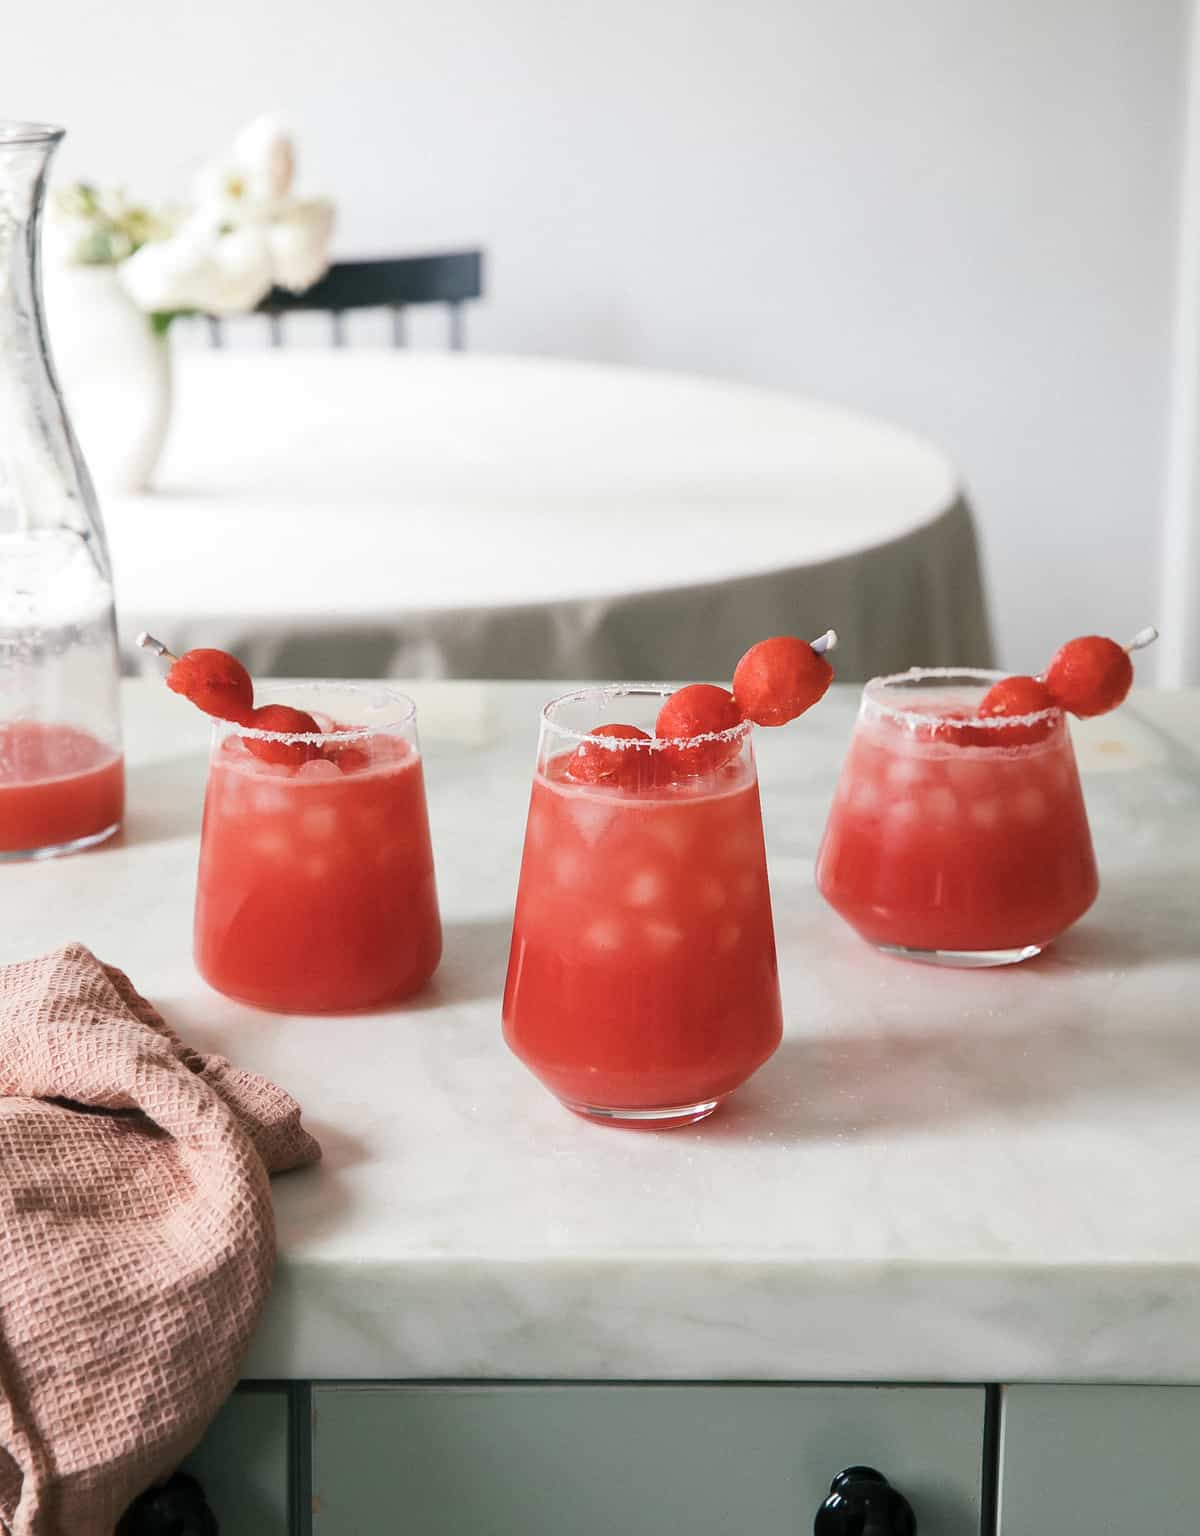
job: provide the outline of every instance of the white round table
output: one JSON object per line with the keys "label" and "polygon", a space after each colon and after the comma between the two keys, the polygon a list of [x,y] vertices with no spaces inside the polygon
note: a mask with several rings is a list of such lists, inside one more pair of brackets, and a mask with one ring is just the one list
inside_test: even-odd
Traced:
{"label": "white round table", "polygon": [[989,640],[972,522],[951,465],[931,446],[899,429],[791,395],[665,373],[524,357],[311,350],[179,352],[175,417],[154,495],[104,498],[125,650],[145,627],[178,649],[209,644],[233,650],[260,675],[727,678],[741,650],[766,633],[840,631],[839,674],[849,680],[918,663],[987,663]]}

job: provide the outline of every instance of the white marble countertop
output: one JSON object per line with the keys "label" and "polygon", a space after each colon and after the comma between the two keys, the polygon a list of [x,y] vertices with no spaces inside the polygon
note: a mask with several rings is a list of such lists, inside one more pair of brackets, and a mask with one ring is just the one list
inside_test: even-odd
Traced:
{"label": "white marble countertop", "polygon": [[207,746],[205,724],[157,683],[125,684],[131,811],[122,841],[72,860],[0,868],[0,961],[78,939],[126,970],[189,1041],[270,1075],[298,1096],[327,1153],[322,1166],[276,1182],[281,1265],[246,1374],[259,1377],[465,1377],[1200,1381],[1200,694],[1140,694],[1118,714],[1076,730],[1101,871],[1101,899],[1079,926],[1040,960],[1000,972],[944,973],[876,956],[825,908],[812,886],[813,859],[855,707],[855,690],[838,689],[802,723],[757,736],[787,1027],[779,1054],[706,1125],[666,1134],[625,1133],[587,1124],[565,1113],[503,1047],[498,1014],[539,703],[554,689],[534,684],[418,684],[447,951],[427,994],[399,1009],[346,1018],[287,1018],[254,1012],[207,990],[190,963],[190,917]]}

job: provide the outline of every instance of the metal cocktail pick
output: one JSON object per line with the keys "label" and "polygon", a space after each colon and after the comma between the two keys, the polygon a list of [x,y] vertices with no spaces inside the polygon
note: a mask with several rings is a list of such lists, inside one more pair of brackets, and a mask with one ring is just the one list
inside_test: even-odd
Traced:
{"label": "metal cocktail pick", "polygon": [[135,639],[138,647],[150,650],[161,659],[165,659],[173,663],[179,658],[167,648],[165,644],[147,632],[142,630]]}

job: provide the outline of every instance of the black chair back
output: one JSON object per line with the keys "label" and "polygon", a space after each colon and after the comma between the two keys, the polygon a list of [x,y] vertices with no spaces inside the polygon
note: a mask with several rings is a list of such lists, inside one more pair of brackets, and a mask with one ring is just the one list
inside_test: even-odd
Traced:
{"label": "black chair back", "polygon": [[[275,288],[260,302],[257,311],[268,317],[272,347],[284,344],[284,316],[301,311],[326,311],[330,316],[332,344],[337,348],[346,345],[344,315],[348,310],[389,309],[392,315],[392,346],[406,346],[405,311],[411,305],[443,304],[448,308],[450,349],[461,350],[465,347],[463,304],[483,296],[483,254],[479,249],[425,256],[338,262],[314,285],[299,295]],[[223,321],[217,316],[208,316],[210,344],[217,348],[224,343]]]}

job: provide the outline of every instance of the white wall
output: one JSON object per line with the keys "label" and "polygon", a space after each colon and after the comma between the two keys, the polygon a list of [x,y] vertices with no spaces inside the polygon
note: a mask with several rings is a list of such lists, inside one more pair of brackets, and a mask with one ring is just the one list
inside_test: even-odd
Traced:
{"label": "white wall", "polygon": [[481,241],[491,252],[491,298],[470,322],[473,345],[696,369],[815,393],[902,420],[941,442],[964,470],[982,524],[1003,662],[1034,669],[1065,636],[1091,628],[1126,636],[1158,612],[1179,175],[1186,69],[1187,0],[724,0],[460,0],[388,5],[379,0],[213,0],[201,7],[142,0],[61,0],[25,12],[0,61],[0,100],[6,113],[59,118],[72,129],[63,168],[162,191],[242,121],[267,106],[285,110],[301,130],[305,183],[341,200],[340,250],[355,254]]}

